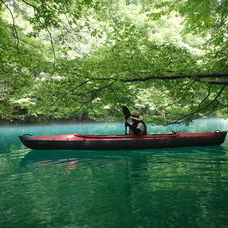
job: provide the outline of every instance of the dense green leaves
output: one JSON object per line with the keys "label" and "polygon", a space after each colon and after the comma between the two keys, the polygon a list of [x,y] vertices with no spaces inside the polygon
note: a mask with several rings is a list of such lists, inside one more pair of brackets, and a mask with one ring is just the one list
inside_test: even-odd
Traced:
{"label": "dense green leaves", "polygon": [[0,109],[0,119],[44,120],[72,118],[81,119],[119,120],[122,116],[121,108],[123,104],[128,105],[131,109],[136,108],[143,112],[147,121],[158,123],[166,123],[178,121],[187,121],[202,115],[217,114],[226,115],[227,109],[227,94],[226,79],[227,75],[209,74],[208,78],[199,78],[200,73],[228,72],[227,49],[228,44],[227,33],[227,0],[219,1],[212,0],[208,1],[185,0],[166,1],[138,1],[74,0],[61,1],[57,0],[40,1],[28,0],[16,0],[0,2],[0,74],[1,86]]}

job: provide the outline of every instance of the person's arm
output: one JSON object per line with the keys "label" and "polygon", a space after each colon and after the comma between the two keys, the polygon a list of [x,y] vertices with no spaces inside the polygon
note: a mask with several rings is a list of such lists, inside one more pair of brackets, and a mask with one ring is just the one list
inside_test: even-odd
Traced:
{"label": "person's arm", "polygon": [[125,124],[125,126],[129,127],[130,130],[133,131],[134,135],[136,135],[140,134],[140,129],[137,129],[133,124],[129,124],[127,121]]}
{"label": "person's arm", "polygon": [[137,126],[137,127],[134,132],[135,132],[136,135],[142,135],[144,133],[145,129],[144,124],[143,123],[139,123]]}

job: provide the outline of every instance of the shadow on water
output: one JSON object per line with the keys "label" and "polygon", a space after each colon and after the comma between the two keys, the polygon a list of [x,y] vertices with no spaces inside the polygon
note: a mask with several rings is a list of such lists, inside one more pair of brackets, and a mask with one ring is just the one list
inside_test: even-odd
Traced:
{"label": "shadow on water", "polygon": [[191,147],[175,148],[138,150],[80,150],[76,151],[70,150],[32,150],[27,154],[23,157],[20,163],[20,166],[25,167],[35,167],[54,164],[70,163],[86,161],[87,160],[106,160],[129,159],[129,160],[136,159],[143,160],[152,157],[156,156],[163,157],[170,156],[191,155],[207,154],[210,156],[216,155],[216,156],[225,154],[226,149],[221,146],[212,146],[210,147]]}

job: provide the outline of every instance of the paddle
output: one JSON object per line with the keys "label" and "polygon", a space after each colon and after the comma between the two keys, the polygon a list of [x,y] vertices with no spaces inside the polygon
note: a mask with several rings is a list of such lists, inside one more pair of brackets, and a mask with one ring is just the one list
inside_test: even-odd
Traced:
{"label": "paddle", "polygon": [[[124,106],[122,108],[123,113],[125,117],[125,123],[127,123],[127,120],[130,116],[131,115],[129,110],[128,107]],[[125,135],[127,135],[127,126],[125,126]]]}

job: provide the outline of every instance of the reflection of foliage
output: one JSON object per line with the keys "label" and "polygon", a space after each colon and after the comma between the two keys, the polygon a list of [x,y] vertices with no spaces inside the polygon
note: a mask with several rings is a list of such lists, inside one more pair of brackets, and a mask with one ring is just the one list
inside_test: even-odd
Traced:
{"label": "reflection of foliage", "polygon": [[[197,227],[207,223],[226,224],[226,216],[224,216],[224,205],[216,206],[218,202],[226,202],[227,196],[224,191],[226,182],[222,181],[226,176],[223,157],[208,156],[205,160],[205,153],[211,154],[215,148],[200,149],[201,153],[195,148],[177,148],[166,151],[159,151],[143,153],[120,151],[116,155],[111,152],[91,152],[87,154],[64,151],[60,151],[59,154],[46,151],[32,151],[23,158],[23,164],[27,163],[28,167],[19,167],[13,164],[9,173],[4,169],[1,178],[3,184],[0,190],[1,200],[0,208],[2,212],[0,216],[0,225],[6,224],[11,227],[19,223],[28,227],[38,224],[55,227],[71,226],[90,227],[110,227],[131,227],[138,226],[157,227],[165,227],[175,223],[176,226],[192,227],[192,223]],[[21,161],[18,154],[11,160]],[[217,149],[217,153],[221,148]]]}
{"label": "reflection of foliage", "polygon": [[45,1],[21,0],[12,2],[0,1],[1,16],[0,21],[0,47],[1,51],[0,66],[0,79],[2,84],[0,102],[0,118],[4,119],[43,118],[82,118],[105,119],[109,116],[118,119],[118,113],[123,104],[127,104],[132,108],[139,108],[147,114],[149,120],[156,122],[168,122],[189,120],[197,115],[206,115],[213,113],[225,115],[227,111],[227,69],[227,1],[205,0],[199,3],[195,0],[153,1],[127,1],[123,0],[113,1],[76,0],[62,1],[51,0]]}

